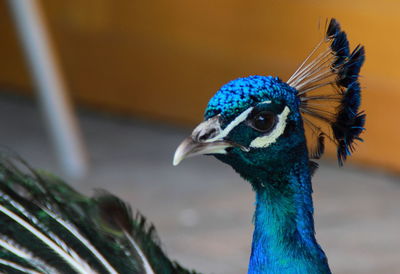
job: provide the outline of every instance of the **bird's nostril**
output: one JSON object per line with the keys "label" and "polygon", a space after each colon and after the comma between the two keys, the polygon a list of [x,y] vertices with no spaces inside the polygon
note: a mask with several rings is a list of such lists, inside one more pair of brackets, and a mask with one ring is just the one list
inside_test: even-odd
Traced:
{"label": "bird's nostril", "polygon": [[198,140],[201,141],[205,141],[215,136],[216,134],[216,129],[214,128],[211,129],[205,132],[200,132],[197,137]]}

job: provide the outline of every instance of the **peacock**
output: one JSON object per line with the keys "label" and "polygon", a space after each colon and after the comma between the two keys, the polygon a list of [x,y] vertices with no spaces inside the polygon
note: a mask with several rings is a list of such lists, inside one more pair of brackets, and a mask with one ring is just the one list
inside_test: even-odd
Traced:
{"label": "peacock", "polygon": [[[204,119],[178,147],[172,163],[177,166],[183,159],[197,155],[211,155],[230,166],[252,186],[256,197],[254,219],[254,228],[248,273],[331,273],[326,256],[315,238],[311,178],[319,165],[314,161],[320,158],[324,152],[326,138],[336,146],[338,163],[342,165],[348,156],[354,152],[356,141],[362,141],[360,134],[364,131],[365,113],[359,111],[361,94],[359,73],[365,58],[364,46],[357,45],[352,52],[345,33],[334,18],[326,23],[326,34],[286,83],[276,76],[251,76],[234,80],[222,86],[209,102],[205,110]],[[20,159],[3,154],[0,163],[0,268],[2,273],[196,273],[171,260],[162,249],[154,227],[139,213],[133,214],[131,207],[119,198],[104,190],[98,190],[92,198],[78,193],[58,178],[46,172],[32,169]]]}

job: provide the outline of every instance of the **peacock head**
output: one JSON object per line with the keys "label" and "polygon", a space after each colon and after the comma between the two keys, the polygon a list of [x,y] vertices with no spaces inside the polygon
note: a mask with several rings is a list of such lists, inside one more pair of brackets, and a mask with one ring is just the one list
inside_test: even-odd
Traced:
{"label": "peacock head", "polygon": [[[361,140],[359,136],[364,128],[365,114],[358,111],[360,104],[360,86],[358,80],[358,75],[364,60],[364,47],[358,46],[350,53],[348,40],[336,20],[332,19],[327,27],[326,36],[312,52],[303,64],[286,83],[276,77],[266,76],[252,76],[234,80],[226,84],[211,98],[205,111],[204,121],[195,128],[190,136],[183,141],[177,149],[174,158],[174,165],[178,164],[185,158],[201,154],[214,155],[220,160],[230,165],[244,177],[257,176],[264,172],[270,175],[275,174],[279,171],[284,171],[288,164],[302,161],[308,163],[309,158],[319,158],[323,153],[325,136],[336,144],[339,165],[353,152],[355,140]],[[303,123],[307,124],[312,132],[310,141],[306,142]],[[318,50],[325,42],[327,48],[318,54]],[[325,123],[326,127],[321,126],[319,122]],[[318,55],[314,60],[310,59],[314,55]]]}
{"label": "peacock head", "polygon": [[304,138],[299,111],[299,101],[296,95],[297,91],[277,78],[261,76],[252,76],[236,79],[226,84],[211,98],[205,111],[204,122],[200,123],[179,147],[176,152],[174,160],[175,165],[185,158],[201,154],[213,154],[219,159],[229,164],[235,169],[239,169],[259,166],[264,167],[279,163],[281,156],[288,153],[300,143],[304,143]]}
{"label": "peacock head", "polygon": [[297,95],[297,90],[275,77],[267,76],[252,76],[236,79],[226,84],[211,98],[205,111],[204,121],[197,126],[189,137],[184,140],[175,153],[174,166],[185,158],[201,154],[210,154],[215,156],[220,160],[230,165],[241,174],[246,177],[247,172],[254,174],[254,168],[261,172],[284,167],[290,155],[294,156],[293,151],[300,153],[306,148],[303,127],[299,109],[300,101]]}

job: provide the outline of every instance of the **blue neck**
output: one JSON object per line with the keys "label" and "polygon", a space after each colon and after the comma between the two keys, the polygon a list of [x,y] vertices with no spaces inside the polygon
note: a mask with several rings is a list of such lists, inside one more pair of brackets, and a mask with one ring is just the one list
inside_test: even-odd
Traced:
{"label": "blue neck", "polygon": [[256,205],[255,218],[254,222],[255,226],[253,237],[252,249],[248,273],[330,273],[329,267],[325,255],[316,241],[314,234],[313,207],[311,195],[312,191],[308,165],[308,162],[303,157],[303,161],[293,161],[294,163],[283,172],[279,174],[271,174],[263,178],[251,179],[253,184],[259,185],[256,189]]}
{"label": "blue neck", "polygon": [[217,158],[233,167],[241,176],[251,184],[256,193],[256,210],[254,216],[254,228],[252,247],[248,274],[271,273],[331,273],[324,253],[316,241],[315,236],[313,216],[312,190],[307,147],[301,120],[296,122],[290,121],[286,126],[286,131],[280,136],[279,143],[274,143],[266,148],[254,149],[244,153],[239,149],[232,149],[229,154],[216,154]]}

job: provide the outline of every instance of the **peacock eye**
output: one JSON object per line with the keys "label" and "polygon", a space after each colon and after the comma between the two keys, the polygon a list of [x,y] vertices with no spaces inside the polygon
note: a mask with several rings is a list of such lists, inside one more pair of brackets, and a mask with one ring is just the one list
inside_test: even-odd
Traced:
{"label": "peacock eye", "polygon": [[273,112],[269,111],[263,111],[259,113],[258,113],[251,119],[250,123],[253,128],[261,132],[266,132],[272,129],[274,126],[276,122],[276,116]]}

